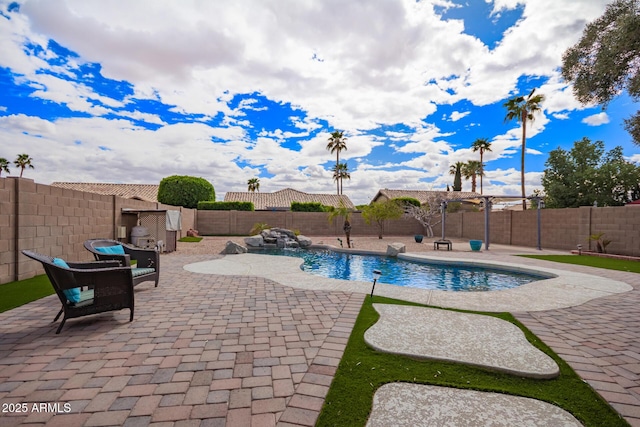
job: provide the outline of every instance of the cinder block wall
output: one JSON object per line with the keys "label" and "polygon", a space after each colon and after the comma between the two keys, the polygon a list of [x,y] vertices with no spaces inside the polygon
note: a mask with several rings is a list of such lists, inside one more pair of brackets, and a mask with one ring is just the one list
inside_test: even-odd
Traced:
{"label": "cinder block wall", "polygon": [[[197,218],[197,229],[201,235],[247,235],[256,223],[265,223],[273,227],[280,227],[298,231],[302,234],[308,236],[343,236],[343,225],[344,221],[342,217],[337,217],[329,222],[327,213],[278,211],[204,211],[198,211]],[[418,222],[412,219],[402,219],[385,222],[384,235],[406,235],[421,234],[425,231]],[[353,236],[364,235],[377,235],[378,229],[377,224],[366,224],[360,213],[356,212],[351,215],[350,220]]]}
{"label": "cinder block wall", "polygon": [[[598,233],[605,233],[605,238],[612,241],[607,248],[607,252],[623,255],[640,256],[640,206],[624,206],[620,207],[586,207],[562,209],[544,209],[540,211],[541,235],[541,248],[568,250],[576,249],[578,243],[586,250],[595,250],[595,243],[589,241],[589,236]],[[505,211],[491,212],[490,221],[490,243],[509,244],[517,246],[536,247],[538,240],[538,210],[531,209],[526,211]],[[446,215],[446,235],[449,237],[484,240],[484,212],[465,212]]]}
{"label": "cinder block wall", "polygon": [[15,275],[16,245],[15,224],[16,218],[15,205],[15,181],[4,178],[0,180],[0,283],[5,283],[11,281]]}
{"label": "cinder block wall", "polygon": [[113,197],[81,192],[38,184],[28,179],[8,178],[1,181],[14,186],[14,209],[16,214],[13,226],[14,232],[14,260],[7,260],[10,264],[14,264],[12,277],[7,277],[2,281],[21,280],[42,273],[40,264],[22,255],[19,251],[26,249],[45,254],[79,261],[92,259],[83,246],[84,240],[97,236],[113,236]]}
{"label": "cinder block wall", "polygon": [[28,278],[43,273],[42,265],[22,255],[20,251],[25,249],[74,261],[87,261],[92,259],[91,254],[83,248],[84,241],[91,238],[116,238],[116,226],[127,225],[129,230],[136,223],[136,215],[121,214],[121,208],[148,209],[169,209],[182,211],[182,230],[178,237],[185,234],[188,228],[195,228],[196,210],[160,204],[59,188],[36,183],[30,179],[11,177],[0,177],[0,284]]}

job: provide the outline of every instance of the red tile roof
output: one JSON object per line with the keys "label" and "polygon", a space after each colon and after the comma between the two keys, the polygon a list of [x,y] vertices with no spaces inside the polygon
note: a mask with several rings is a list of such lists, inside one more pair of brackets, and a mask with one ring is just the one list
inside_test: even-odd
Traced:
{"label": "red tile roof", "polygon": [[255,210],[267,210],[276,208],[285,209],[289,209],[292,201],[304,203],[311,202],[318,202],[324,205],[338,207],[340,206],[340,200],[348,208],[355,209],[355,207],[349,198],[344,195],[322,194],[312,194],[303,192],[289,188],[270,193],[252,192],[227,192],[224,199],[227,202],[232,201],[253,202]]}
{"label": "red tile roof", "polygon": [[134,199],[152,202],[158,202],[157,197],[159,184],[122,184],[100,183],[84,183],[62,182],[53,182],[51,186],[105,195],[113,195],[129,199]]}

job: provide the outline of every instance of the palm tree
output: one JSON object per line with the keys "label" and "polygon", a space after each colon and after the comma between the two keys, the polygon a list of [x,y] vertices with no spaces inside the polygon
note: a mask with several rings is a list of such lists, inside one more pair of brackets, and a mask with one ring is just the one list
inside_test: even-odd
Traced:
{"label": "palm tree", "polygon": [[7,175],[10,171],[9,170],[8,164],[9,166],[9,162],[8,160],[4,158],[0,158],[0,176],[3,171],[7,173]]}
{"label": "palm tree", "polygon": [[482,183],[482,173],[483,175],[482,165],[480,161],[470,160],[466,163],[464,163],[462,169],[461,168],[462,175],[466,180],[471,179],[472,185],[472,192],[476,192],[476,178],[479,174]]}
{"label": "palm tree", "polygon": [[450,166],[450,170],[449,171],[450,175],[454,175],[453,191],[462,191],[462,187],[461,170],[464,164],[463,162],[456,162],[455,164]]}
{"label": "palm tree", "polygon": [[21,178],[23,174],[24,169],[27,167],[34,169],[34,167],[31,163],[33,159],[28,156],[30,155],[26,154],[19,154],[14,162],[15,166],[16,166],[21,168],[20,177]]}
{"label": "palm tree", "polygon": [[350,174],[348,171],[348,167],[347,163],[338,163],[333,170],[333,178],[337,183],[339,180],[339,190],[338,194],[343,194],[343,178],[350,179]]}
{"label": "palm tree", "polygon": [[479,138],[472,143],[471,147],[473,152],[479,151],[480,155],[480,186],[481,194],[483,194],[483,181],[482,177],[484,176],[484,169],[483,156],[484,152],[488,151],[492,151],[490,147],[491,147],[491,143],[487,139],[483,138]]}
{"label": "palm tree", "polygon": [[518,123],[522,123],[522,141],[521,164],[521,193],[523,205],[523,209],[526,210],[525,174],[526,123],[534,120],[534,113],[542,110],[540,105],[545,99],[544,95],[540,94],[534,96],[535,87],[527,97],[519,96],[511,98],[503,105],[507,110],[505,121],[517,120]]}
{"label": "palm tree", "polygon": [[[339,164],[339,155],[341,150],[347,150],[346,143],[347,139],[344,135],[343,131],[339,131],[335,130],[337,131],[332,132],[328,140],[328,143],[326,147],[331,153],[336,152],[336,169]],[[341,179],[340,177],[340,181],[336,180],[337,190],[338,196],[340,193],[340,189]]]}
{"label": "palm tree", "polygon": [[260,184],[259,179],[260,178],[252,178],[247,181],[248,186],[248,191],[251,192],[259,191]]}

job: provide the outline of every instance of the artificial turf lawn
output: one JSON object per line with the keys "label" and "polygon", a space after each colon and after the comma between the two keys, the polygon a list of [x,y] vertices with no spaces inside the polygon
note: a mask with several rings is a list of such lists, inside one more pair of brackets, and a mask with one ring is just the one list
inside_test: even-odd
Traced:
{"label": "artificial turf lawn", "polygon": [[200,242],[202,239],[202,237],[198,237],[186,236],[178,240],[180,242]]}
{"label": "artificial turf lawn", "polygon": [[[560,368],[560,375],[557,379],[546,380],[522,378],[504,373],[498,373],[457,363],[421,360],[376,351],[367,346],[364,340],[364,332],[377,321],[379,316],[372,306],[372,302],[368,296],[363,304],[319,417],[316,426],[365,426],[372,407],[373,396],[376,390],[385,383],[404,382],[497,392],[539,399],[556,405],[571,413],[586,426],[630,426],[561,359],[555,353],[508,313],[477,313],[493,316],[513,323],[522,329],[529,341],[536,347],[554,359]],[[388,303],[421,306],[421,305],[375,296],[373,303]]]}
{"label": "artificial turf lawn", "polygon": [[565,255],[518,255],[524,257],[563,263],[573,264],[615,270],[638,273],[640,273],[640,261],[623,260],[593,256]]}
{"label": "artificial turf lawn", "polygon": [[47,276],[43,274],[32,278],[20,281],[12,282],[0,285],[0,313],[12,309],[54,293],[54,289],[51,284]]}

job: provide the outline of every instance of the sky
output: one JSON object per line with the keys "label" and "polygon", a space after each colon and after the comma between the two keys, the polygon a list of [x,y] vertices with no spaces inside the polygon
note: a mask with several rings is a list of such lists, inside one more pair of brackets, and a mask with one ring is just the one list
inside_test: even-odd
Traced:
{"label": "sky", "polygon": [[[287,0],[27,0],[11,2],[0,0],[0,156],[12,162],[19,154],[28,153],[35,168],[25,170],[24,176],[46,185],[56,181],[155,184],[168,175],[201,176],[213,184],[218,201],[229,191],[247,191],[247,180],[259,177],[261,193],[290,188],[311,193],[336,193],[332,172],[336,159],[326,148],[329,133],[340,129],[347,138],[347,150],[340,153],[352,176],[343,182],[344,192],[355,204],[369,203],[379,189],[440,190],[454,182],[448,170],[453,163],[480,159],[469,147],[475,139],[487,138],[493,149],[485,154],[484,194],[520,195],[521,125],[506,121],[504,103],[513,96],[528,94],[533,89],[545,96],[541,111],[527,128],[526,169],[527,194],[542,188],[541,179],[549,152],[559,147],[567,149],[583,137],[604,141],[607,150],[620,145],[628,161],[640,162],[640,149],[623,128],[623,120],[639,108],[624,92],[606,107],[579,104],[560,72],[563,52],[578,41],[586,24],[604,13],[606,0]],[[463,191],[471,191],[471,181],[463,181]],[[10,175],[20,174],[12,165]]]}

